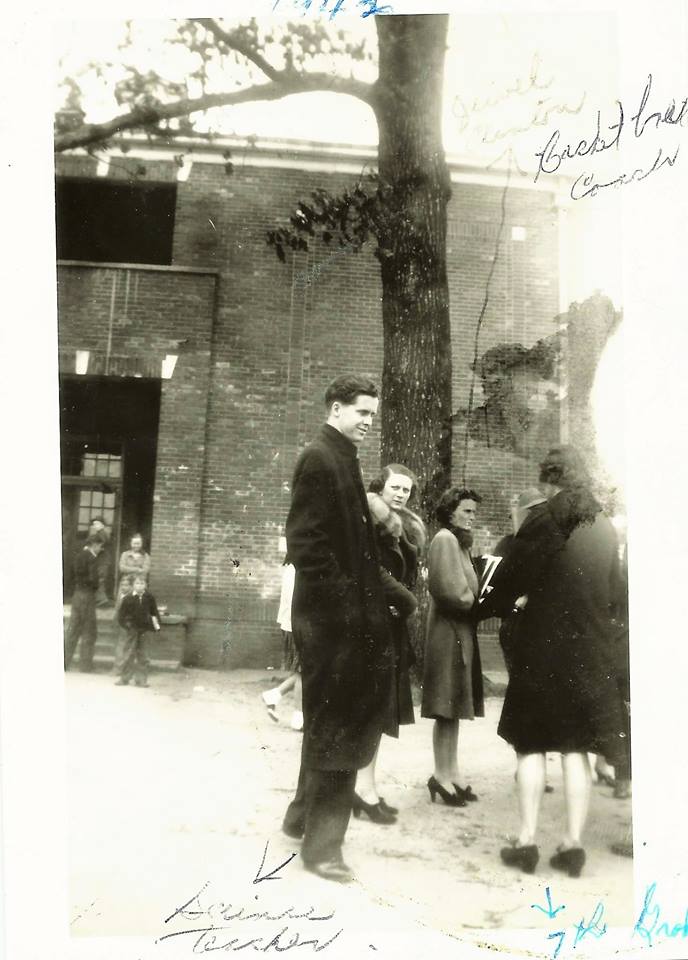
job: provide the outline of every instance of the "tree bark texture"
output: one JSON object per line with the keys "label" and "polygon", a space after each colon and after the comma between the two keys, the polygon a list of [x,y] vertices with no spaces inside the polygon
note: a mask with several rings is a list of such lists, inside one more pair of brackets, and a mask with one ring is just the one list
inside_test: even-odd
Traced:
{"label": "tree bark texture", "polygon": [[382,251],[381,264],[384,355],[382,385],[382,463],[401,462],[418,473],[422,510],[428,514],[438,494],[449,485],[451,477],[451,342],[446,255],[447,209],[451,184],[442,141],[442,96],[448,15],[415,15],[376,17],[379,45],[379,75],[373,91],[373,103],[379,127],[379,172],[382,183],[392,185],[392,209],[379,238]]}

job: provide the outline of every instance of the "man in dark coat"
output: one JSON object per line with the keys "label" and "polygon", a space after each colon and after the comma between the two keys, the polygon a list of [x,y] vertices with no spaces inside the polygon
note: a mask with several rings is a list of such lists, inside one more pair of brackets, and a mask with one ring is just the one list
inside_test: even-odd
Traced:
{"label": "man in dark coat", "polygon": [[381,567],[356,449],[369,431],[379,403],[377,387],[367,378],[345,376],[337,378],[326,390],[327,422],[296,463],[292,489],[292,502],[286,525],[287,552],[296,569],[291,626],[302,661],[304,732],[300,772],[296,794],[285,815],[283,830],[292,837],[303,836],[302,859],[306,868],[327,879],[344,882],[353,878],[342,858],[341,848],[352,808],[356,771],[370,763],[393,703],[394,647],[389,627],[388,606],[395,606],[401,616],[408,616],[416,606],[414,596]]}
{"label": "man in dark coat", "polygon": [[70,665],[77,645],[81,638],[80,661],[80,669],[84,672],[91,672],[93,668],[93,660],[97,634],[96,609],[96,594],[100,581],[100,573],[98,558],[106,543],[106,537],[101,531],[89,536],[85,545],[78,553],[74,562],[74,590],[71,602],[71,613],[69,625],[64,643],[64,663],[65,671]]}

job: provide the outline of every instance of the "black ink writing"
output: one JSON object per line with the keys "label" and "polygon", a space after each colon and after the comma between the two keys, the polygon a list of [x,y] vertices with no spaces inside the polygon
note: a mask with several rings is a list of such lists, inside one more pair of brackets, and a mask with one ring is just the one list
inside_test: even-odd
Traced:
{"label": "black ink writing", "polygon": [[676,114],[677,105],[674,98],[663,111],[657,111],[647,114],[646,108],[651,92],[653,79],[650,73],[643,92],[638,110],[630,118],[634,123],[634,137],[641,137],[649,123],[654,122],[655,131],[659,129],[660,124],[667,124],[673,126],[685,126],[688,121],[688,97],[683,100]]}
{"label": "black ink writing", "polygon": [[630,175],[625,173],[611,181],[604,183],[595,182],[594,174],[581,174],[573,183],[570,193],[572,199],[579,200],[585,197],[595,197],[601,190],[611,187],[618,187],[625,186],[635,181],[642,181],[666,165],[673,167],[676,162],[680,148],[677,147],[673,155],[665,154],[660,146],[653,164],[649,169],[636,168]]}
{"label": "black ink writing", "polygon": [[613,137],[606,139],[601,135],[601,112],[597,110],[597,118],[595,135],[588,139],[582,139],[575,143],[566,143],[560,149],[559,144],[561,134],[559,129],[555,130],[542,150],[535,153],[539,160],[538,169],[533,182],[537,182],[541,173],[549,174],[556,173],[564,162],[575,157],[584,157],[607,150],[613,147],[618,148],[624,122],[624,113],[622,103],[617,100],[618,114],[618,119],[616,123],[607,125],[606,129],[610,132],[617,131]]}

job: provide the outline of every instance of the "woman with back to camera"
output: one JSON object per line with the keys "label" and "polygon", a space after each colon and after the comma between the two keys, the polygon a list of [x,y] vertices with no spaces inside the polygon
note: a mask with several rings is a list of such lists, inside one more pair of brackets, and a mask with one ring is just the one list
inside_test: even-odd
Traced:
{"label": "woman with back to camera", "polygon": [[427,561],[430,602],[427,626],[421,716],[434,719],[433,740],[434,772],[427,783],[432,803],[438,794],[446,805],[461,806],[478,798],[469,786],[461,787],[459,783],[458,748],[459,721],[484,715],[482,676],[477,638],[475,609],[479,588],[477,575],[471,558],[472,530],[480,497],[474,491],[453,486],[441,496],[436,509],[436,518],[442,526],[430,544]]}
{"label": "woman with back to camera", "polygon": [[[394,578],[410,590],[414,588],[417,576],[418,559],[426,541],[424,521],[406,506],[416,487],[416,476],[402,464],[391,464],[384,467],[379,477],[370,483],[368,498],[370,513],[375,524],[382,564]],[[406,618],[391,612],[390,618],[395,650],[395,664],[394,693],[388,726],[383,733],[398,738],[400,725],[415,723],[410,678],[410,670],[415,658],[411,647]],[[378,792],[376,781],[376,764],[380,744],[368,766],[358,771],[353,806],[354,816],[358,818],[364,812],[374,823],[385,824],[394,823],[398,809],[388,805]]]}
{"label": "woman with back to camera", "polygon": [[540,856],[535,840],[539,809],[545,783],[545,756],[548,751],[561,753],[567,822],[559,845],[549,864],[573,877],[579,876],[586,858],[581,839],[590,799],[591,777],[588,753],[599,753],[613,764],[623,750],[624,721],[613,661],[611,606],[618,562],[616,532],[591,492],[589,478],[579,453],[569,446],[551,449],[540,466],[539,484],[548,501],[547,508],[518,529],[511,552],[493,578],[494,592],[505,591],[512,597],[527,596],[527,602],[519,615],[510,675],[498,731],[516,750],[520,832],[513,846],[501,849],[502,862],[532,874]]}

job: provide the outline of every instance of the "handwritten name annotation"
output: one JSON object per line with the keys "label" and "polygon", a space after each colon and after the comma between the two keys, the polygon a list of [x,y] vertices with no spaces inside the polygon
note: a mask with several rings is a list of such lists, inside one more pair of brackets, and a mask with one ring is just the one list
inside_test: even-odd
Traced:
{"label": "handwritten name annotation", "polygon": [[[553,114],[580,114],[586,100],[586,92],[581,93],[577,103],[572,104],[556,98],[548,92],[554,81],[553,74],[546,78],[540,76],[542,62],[537,52],[533,55],[527,79],[519,76],[499,92],[488,97],[474,98],[470,101],[464,101],[460,95],[456,95],[452,104],[452,112],[459,122],[458,131],[463,134],[470,130],[480,144],[492,145],[516,134],[525,133],[536,127],[543,127],[550,123]],[[475,124],[474,118],[499,107],[503,109],[508,102],[513,115],[526,113],[527,120],[505,128],[490,126],[485,122]]]}
{"label": "handwritten name annotation", "polygon": [[[536,183],[541,174],[553,174],[559,172],[563,165],[577,157],[589,157],[613,149],[618,151],[625,133],[631,124],[632,135],[636,140],[641,138],[647,129],[683,128],[688,125],[688,97],[679,104],[673,97],[669,103],[658,109],[651,109],[648,105],[652,89],[653,78],[650,73],[637,109],[628,119],[622,101],[616,101],[617,115],[612,123],[608,123],[603,131],[601,111],[597,111],[596,127],[593,135],[576,141],[561,143],[561,132],[558,128],[550,136],[543,149],[534,153],[539,163],[534,179]],[[573,200],[595,195],[604,188],[623,185],[642,180],[666,165],[672,168],[678,159],[679,147],[666,152],[660,147],[652,165],[648,167],[638,167],[630,174],[625,172],[607,183],[595,182],[594,174],[586,172],[577,177],[571,188],[571,196]]]}
{"label": "handwritten name annotation", "polygon": [[[323,0],[314,3],[313,0],[293,0],[293,5],[302,10],[304,15],[313,8],[314,13],[328,13],[330,21],[334,19],[341,11],[350,12],[352,7],[357,8],[362,18],[366,18],[372,15],[385,14],[392,14],[393,10],[390,4],[379,6],[376,0],[352,0],[347,5],[347,0]],[[274,0],[273,11],[277,8],[282,0]]]}
{"label": "handwritten name annotation", "polygon": [[[688,909],[686,909],[683,920],[677,921],[665,920],[660,906],[655,901],[657,883],[653,883],[646,888],[643,905],[633,928],[631,936],[641,938],[649,946],[653,946],[663,939],[686,939],[688,935]],[[599,941],[607,932],[608,928],[604,917],[605,907],[603,901],[598,901],[589,919],[583,917],[576,923],[548,933],[546,939],[556,941],[551,960],[556,960],[565,944],[574,949],[589,936]],[[565,904],[554,904],[550,887],[545,887],[545,904],[531,904],[531,908],[540,911],[550,920],[554,920],[567,909]]]}
{"label": "handwritten name annotation", "polygon": [[[321,913],[312,905],[305,908],[292,905],[283,910],[259,909],[255,903],[248,905],[221,901],[207,902],[208,881],[200,890],[172,912],[164,921],[166,925],[174,922],[184,924],[181,929],[172,929],[158,938],[156,943],[182,938],[192,944],[191,953],[199,954],[217,951],[234,952],[250,949],[266,954],[272,951],[280,953],[299,947],[311,947],[314,952],[322,952],[341,936],[344,928],[311,928],[319,936],[310,936],[298,922],[302,921],[326,924],[334,919],[336,911]],[[251,883],[252,887],[265,882],[286,879],[281,873],[297,855],[292,854],[285,860],[267,871],[265,866],[268,850],[267,842],[258,869]],[[253,901],[259,900],[258,894],[254,894]]]}

